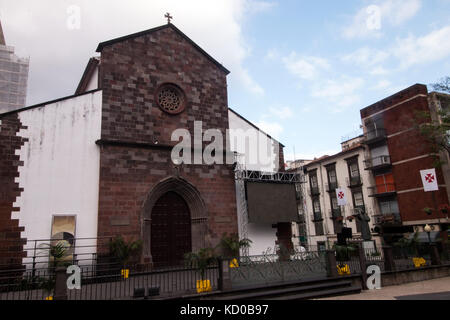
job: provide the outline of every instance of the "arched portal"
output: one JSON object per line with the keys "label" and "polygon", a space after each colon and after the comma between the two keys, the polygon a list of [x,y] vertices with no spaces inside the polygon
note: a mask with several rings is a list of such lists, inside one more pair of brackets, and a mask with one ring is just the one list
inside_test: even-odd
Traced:
{"label": "arched portal", "polygon": [[[169,197],[175,200],[178,205],[169,210],[181,211],[182,204],[180,198],[188,209],[190,226],[190,251],[195,252],[206,246],[209,234],[208,223],[208,216],[205,204],[199,192],[194,186],[184,179],[180,177],[170,177],[161,181],[154,186],[148,194],[143,206],[141,218],[142,224],[141,235],[144,240],[143,255],[143,263],[152,263],[157,266],[159,257],[153,258],[154,251],[159,246],[157,238],[153,236],[153,232],[156,232],[156,226],[159,222],[152,220],[159,218],[160,212],[154,216],[154,210],[163,210],[164,204],[171,203]],[[182,216],[183,224],[186,224],[186,216]],[[187,226],[183,226],[184,230],[188,230]]]}
{"label": "arched portal", "polygon": [[173,266],[182,263],[185,254],[191,251],[192,247],[191,238],[191,222],[189,209],[183,198],[175,192],[170,191],[159,198],[156,202],[151,213],[151,253],[154,267],[160,267]]}

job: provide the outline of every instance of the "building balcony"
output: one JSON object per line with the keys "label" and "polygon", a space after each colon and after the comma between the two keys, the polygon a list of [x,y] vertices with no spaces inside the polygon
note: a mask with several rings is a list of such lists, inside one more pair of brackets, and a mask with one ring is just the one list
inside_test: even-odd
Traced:
{"label": "building balcony", "polygon": [[332,220],[336,219],[340,217],[342,217],[342,213],[340,208],[336,208],[338,209],[331,209],[329,210],[329,214]]}
{"label": "building balcony", "polygon": [[339,188],[339,187],[337,182],[333,182],[331,183],[326,183],[326,191],[329,192],[335,192],[336,189]]}
{"label": "building balcony", "polygon": [[370,144],[385,140],[387,137],[386,132],[384,128],[379,128],[374,130],[368,131],[364,134],[364,138],[363,142],[366,144]]}
{"label": "building balcony", "polygon": [[386,155],[382,156],[381,156],[370,159],[364,161],[364,164],[365,170],[373,170],[390,167],[391,165],[391,161],[390,156]]}
{"label": "building balcony", "polygon": [[394,212],[392,213],[386,214],[382,214],[374,216],[374,224],[377,225],[401,225],[402,221],[401,220],[400,214],[398,212]]}
{"label": "building balcony", "polygon": [[309,195],[311,196],[315,196],[320,195],[320,190],[318,186],[316,187],[310,187],[309,191]]}
{"label": "building balcony", "polygon": [[346,178],[346,183],[349,188],[358,187],[362,185],[362,181],[361,176],[356,176],[354,177]]}
{"label": "building balcony", "polygon": [[396,188],[394,183],[385,183],[387,184],[382,184],[375,186],[373,186],[368,188],[368,196],[371,197],[380,197],[391,196],[396,194]]}
{"label": "building balcony", "polygon": [[356,216],[357,215],[361,213],[366,213],[367,211],[366,212],[366,208],[363,204],[362,206],[357,206],[353,208],[352,208],[351,212],[352,210],[352,215]]}

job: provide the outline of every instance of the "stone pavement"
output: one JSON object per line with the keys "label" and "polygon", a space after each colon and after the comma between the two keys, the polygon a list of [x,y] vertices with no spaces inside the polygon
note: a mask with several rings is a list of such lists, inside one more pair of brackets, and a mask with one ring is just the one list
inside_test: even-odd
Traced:
{"label": "stone pavement", "polygon": [[441,278],[418,282],[415,282],[401,285],[384,287],[378,290],[370,290],[362,291],[361,294],[356,294],[343,296],[324,298],[314,300],[415,300],[419,299],[428,300],[428,299],[435,300],[450,300],[450,277],[444,277],[446,278]]}

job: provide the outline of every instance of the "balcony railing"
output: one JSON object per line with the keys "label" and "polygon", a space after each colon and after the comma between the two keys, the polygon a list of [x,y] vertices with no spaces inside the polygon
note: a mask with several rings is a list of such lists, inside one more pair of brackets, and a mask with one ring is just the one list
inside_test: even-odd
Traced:
{"label": "balcony railing", "polygon": [[361,213],[366,213],[367,211],[366,212],[366,207],[363,205],[359,206],[357,206],[352,209],[352,214],[356,216],[357,215]]}
{"label": "balcony railing", "polygon": [[352,188],[353,187],[361,186],[362,185],[362,181],[361,176],[353,176],[355,177],[346,178],[346,182],[348,187]]}
{"label": "balcony railing", "polygon": [[370,159],[364,161],[364,165],[366,170],[372,170],[384,167],[388,167],[391,166],[391,161],[390,156],[386,155],[382,156],[381,156]]}
{"label": "balcony railing", "polygon": [[331,218],[334,219],[339,218],[337,217],[342,217],[342,213],[340,208],[336,208],[338,209],[330,209],[329,213]]}
{"label": "balcony railing", "polygon": [[384,139],[387,137],[386,132],[384,128],[378,128],[373,130],[367,131],[364,135],[364,143],[368,144],[383,140]]}
{"label": "balcony railing", "polygon": [[397,212],[392,212],[394,213],[386,214],[382,214],[374,216],[374,222],[376,225],[395,224],[401,224],[402,221],[401,220],[400,214]]}
{"label": "balcony railing", "polygon": [[396,193],[396,188],[394,183],[384,183],[386,184],[382,184],[374,186],[368,188],[368,193],[369,197],[379,197],[384,196],[391,195]]}
{"label": "balcony railing", "polygon": [[327,192],[335,192],[335,190],[339,187],[337,182],[326,183],[326,188]]}

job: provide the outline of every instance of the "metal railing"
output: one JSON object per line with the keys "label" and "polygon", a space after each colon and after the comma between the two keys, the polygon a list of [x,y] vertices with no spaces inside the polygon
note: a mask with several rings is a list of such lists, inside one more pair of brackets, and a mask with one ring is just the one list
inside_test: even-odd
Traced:
{"label": "metal railing", "polygon": [[400,224],[401,222],[401,218],[400,213],[396,212],[394,212],[389,214],[385,214],[375,215],[374,218],[374,223],[379,225],[382,224]]}
{"label": "metal railing", "polygon": [[387,194],[391,194],[396,192],[396,187],[394,183],[384,183],[386,184],[381,184],[379,185],[368,187],[368,194],[370,197],[379,196]]}
{"label": "metal railing", "polygon": [[373,130],[367,131],[364,135],[364,142],[366,143],[370,143],[381,140],[385,139],[387,137],[386,132],[384,128],[378,128]]}
{"label": "metal railing", "polygon": [[340,208],[336,208],[338,209],[330,209],[329,212],[330,217],[334,219],[341,217],[342,217],[342,213]]}
{"label": "metal railing", "polygon": [[333,192],[338,188],[339,188],[338,182],[333,182],[329,183],[326,183],[326,188],[327,192]]}
{"label": "metal railing", "polygon": [[346,179],[346,183],[349,188],[354,187],[362,185],[362,181],[361,176],[356,176],[354,177],[347,177]]}
{"label": "metal railing", "polygon": [[381,156],[365,160],[364,161],[364,168],[367,170],[379,168],[389,166],[391,165],[391,159],[389,155],[384,155],[382,156]]}

